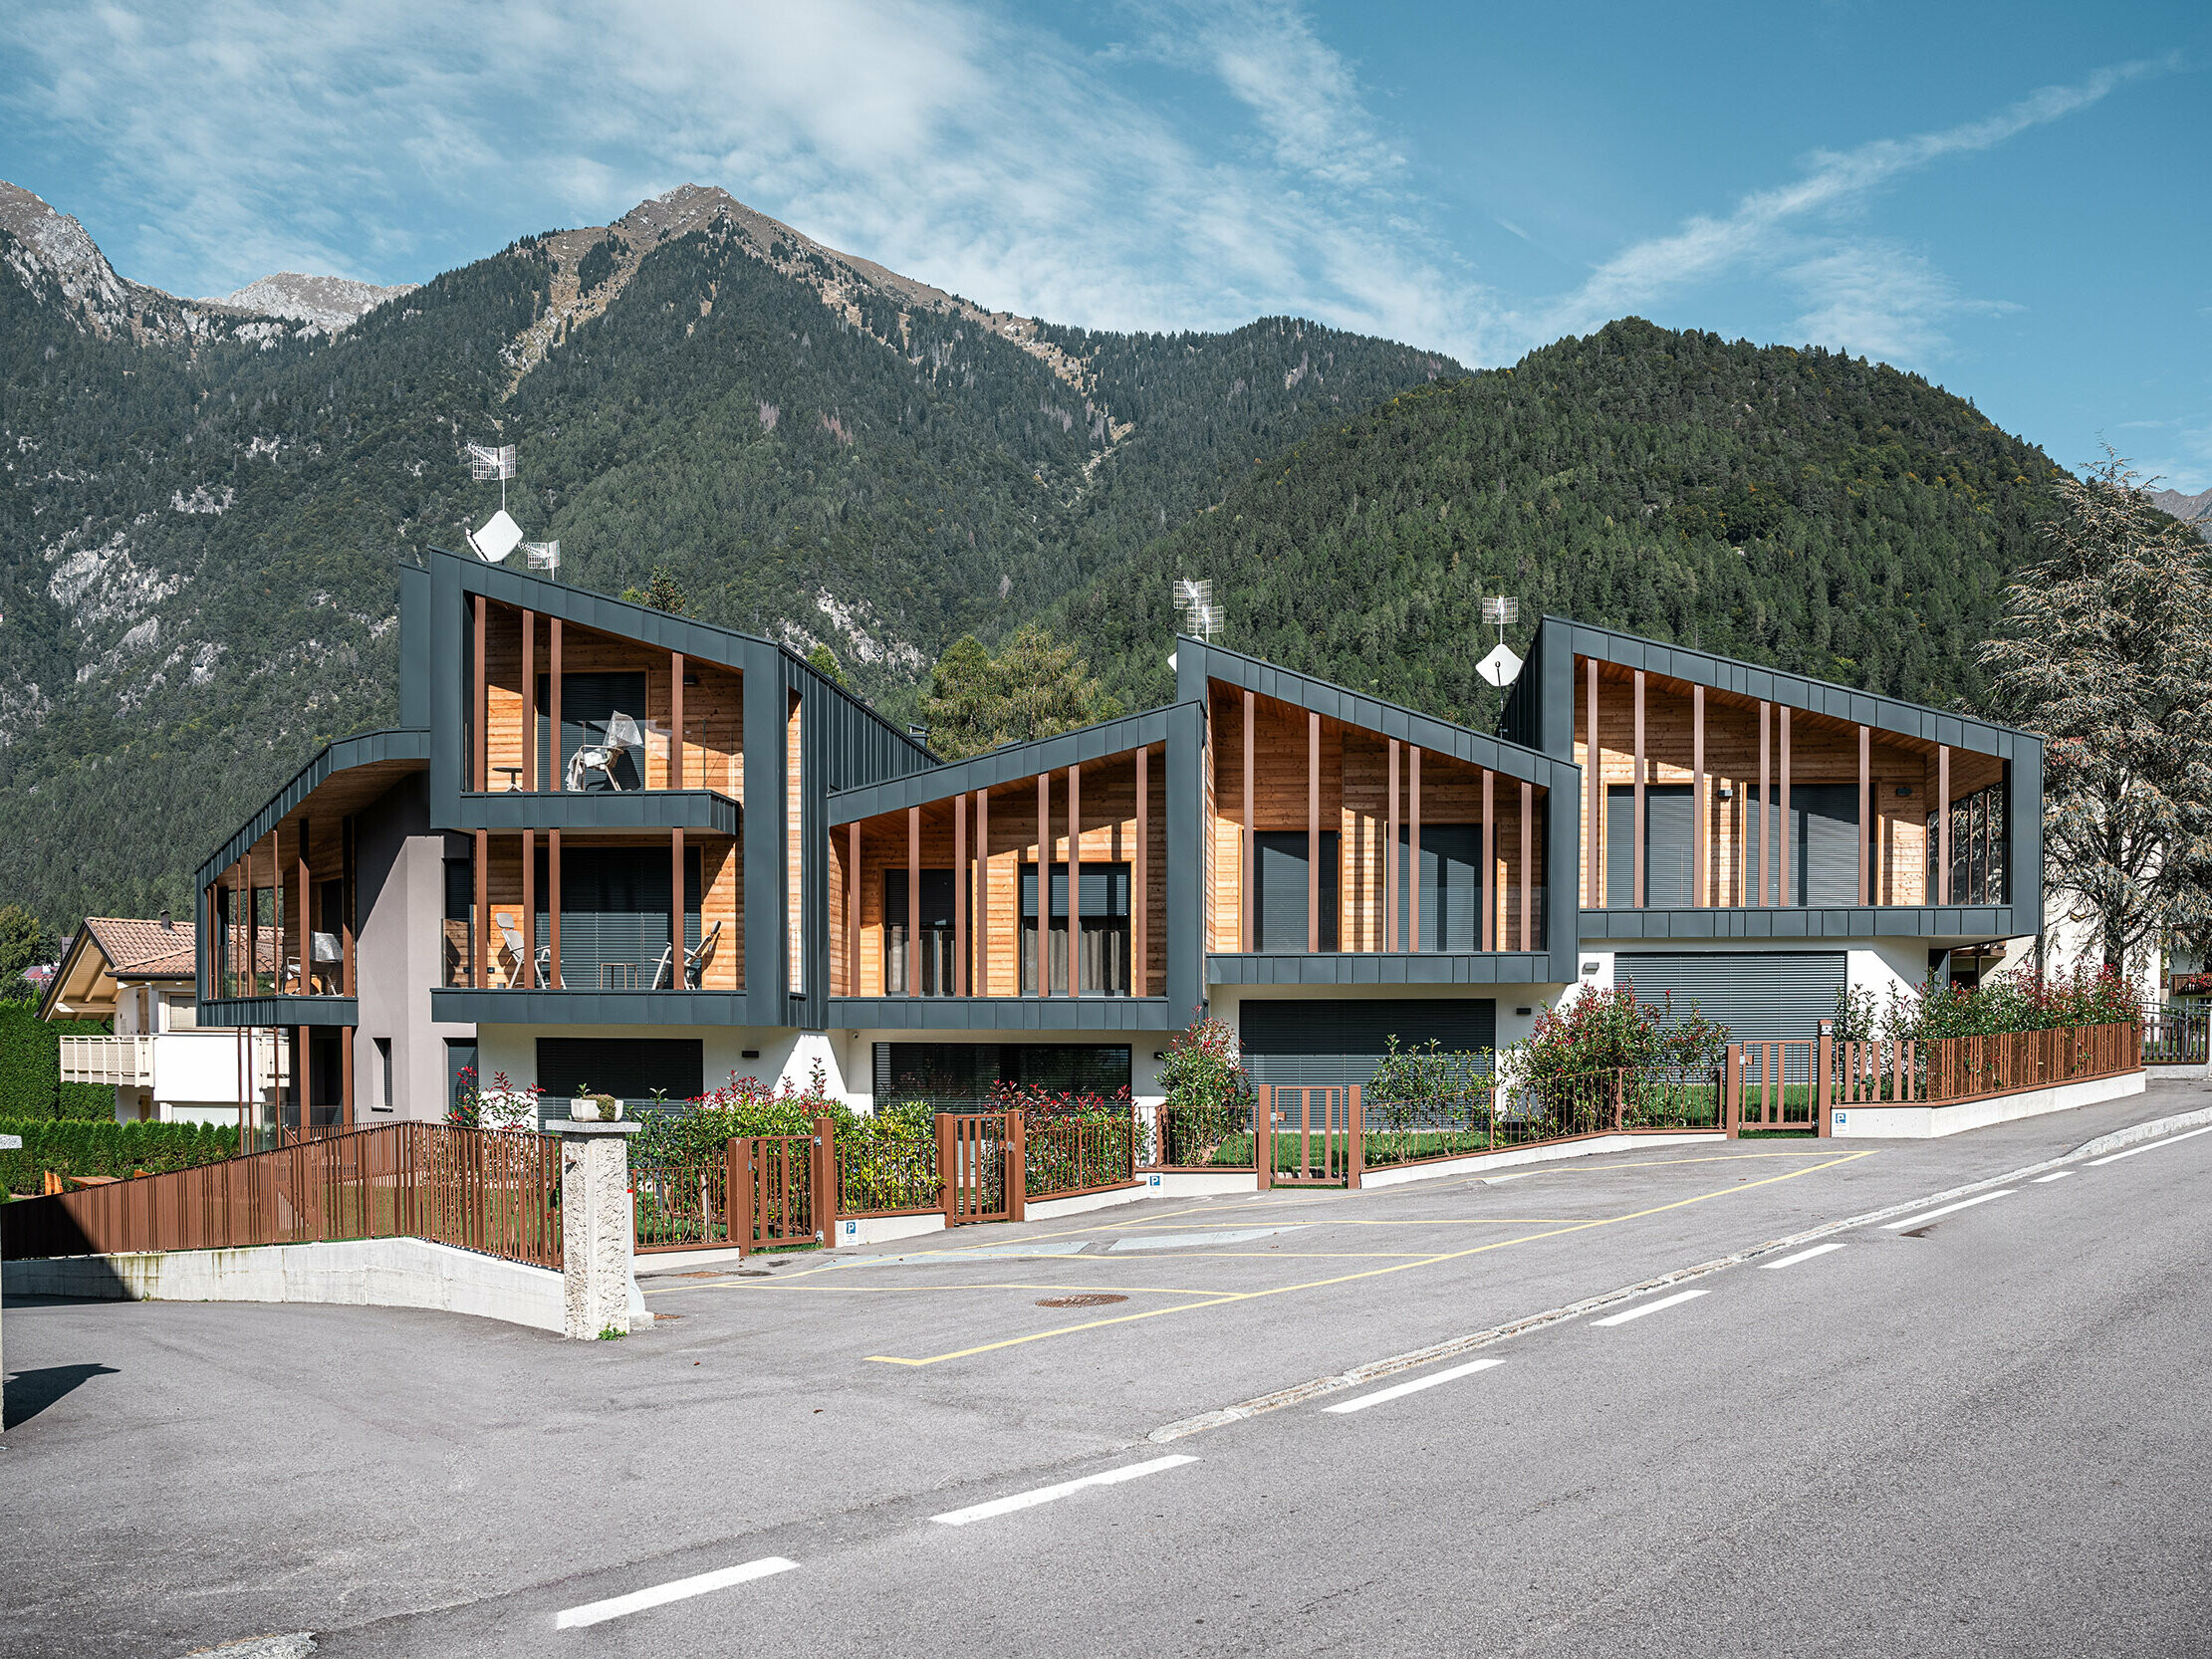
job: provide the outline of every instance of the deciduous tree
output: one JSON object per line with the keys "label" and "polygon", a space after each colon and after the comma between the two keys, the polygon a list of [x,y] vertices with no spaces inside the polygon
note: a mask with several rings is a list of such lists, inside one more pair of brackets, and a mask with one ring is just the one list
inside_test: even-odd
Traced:
{"label": "deciduous tree", "polygon": [[1042,627],[1031,623],[1016,631],[995,658],[971,635],[958,639],[937,662],[924,706],[932,750],[951,760],[988,752],[1003,743],[1037,739],[1112,717],[1120,712],[1118,702],[1105,693],[1073,643],[1061,643]]}

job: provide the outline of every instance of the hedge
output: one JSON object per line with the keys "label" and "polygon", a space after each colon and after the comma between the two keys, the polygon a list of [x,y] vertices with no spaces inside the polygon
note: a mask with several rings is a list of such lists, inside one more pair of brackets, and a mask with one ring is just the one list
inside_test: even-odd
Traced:
{"label": "hedge", "polygon": [[0,1117],[11,1119],[114,1119],[115,1090],[107,1085],[60,1084],[58,1113],[59,1038],[64,1035],[96,1035],[108,1032],[108,1022],[96,1020],[39,1021],[34,1003],[0,1002]]}
{"label": "hedge", "polygon": [[236,1125],[157,1122],[130,1122],[67,1120],[50,1117],[0,1119],[0,1134],[21,1136],[22,1150],[0,1151],[0,1186],[18,1196],[41,1192],[43,1171],[53,1170],[72,1175],[129,1176],[134,1170],[157,1173],[220,1161],[235,1154],[238,1142]]}

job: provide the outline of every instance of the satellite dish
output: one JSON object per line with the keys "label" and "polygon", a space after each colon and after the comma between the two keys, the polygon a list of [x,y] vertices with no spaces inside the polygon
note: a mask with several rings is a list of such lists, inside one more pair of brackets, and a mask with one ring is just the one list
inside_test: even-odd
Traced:
{"label": "satellite dish", "polygon": [[471,549],[489,564],[504,561],[522,541],[522,529],[502,508],[483,526],[467,536]]}
{"label": "satellite dish", "polygon": [[1523,660],[1501,641],[1478,665],[1478,673],[1488,682],[1501,689],[1512,683],[1517,677],[1523,666]]}
{"label": "satellite dish", "polygon": [[558,570],[560,563],[560,542],[556,541],[534,542],[525,541],[520,544],[526,555],[528,567],[533,570],[546,571]]}

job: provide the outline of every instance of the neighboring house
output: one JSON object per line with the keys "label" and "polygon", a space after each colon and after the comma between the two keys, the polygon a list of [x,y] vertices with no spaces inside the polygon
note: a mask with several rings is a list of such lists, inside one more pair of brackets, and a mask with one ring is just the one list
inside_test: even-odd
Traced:
{"label": "neighboring house", "polygon": [[112,1022],[112,1035],[60,1037],[61,1081],[115,1087],[117,1120],[237,1123],[243,1102],[273,1099],[275,1051],[269,1037],[199,1027],[196,992],[197,930],[164,914],[154,920],[90,916],[79,926],[45,985],[38,1011],[41,1019],[100,1019]]}
{"label": "neighboring house", "polygon": [[[804,1083],[817,1066],[847,1099],[976,1103],[999,1082],[1156,1092],[1157,1060],[1171,1035],[1207,1009],[1239,1027],[1249,1066],[1264,1083],[1364,1081],[1390,1039],[1481,1050],[1529,1034],[1541,1010],[1592,986],[1692,998],[1744,1037],[1808,1036],[1845,983],[1885,989],[1968,966],[1994,944],[2033,933],[2041,870],[2041,746],[2028,734],[1555,618],[1544,620],[1498,736],[1474,731],[1191,639],[1177,640],[1172,705],[945,764],[778,644],[440,552],[401,579],[401,727],[332,744],[202,865],[201,1021],[282,1030],[313,1125],[440,1115],[469,1071],[545,1089],[550,1111],[581,1088],[680,1100],[737,1073]],[[300,1086],[270,1118],[299,1125]]]}

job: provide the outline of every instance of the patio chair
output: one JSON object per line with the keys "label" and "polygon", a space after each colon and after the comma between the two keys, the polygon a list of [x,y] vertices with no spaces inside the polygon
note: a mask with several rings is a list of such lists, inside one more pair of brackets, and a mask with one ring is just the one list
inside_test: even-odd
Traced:
{"label": "patio chair", "polygon": [[655,969],[651,987],[655,991],[669,987],[673,947],[665,945]]}
{"label": "patio chair", "polygon": [[607,779],[610,789],[620,791],[614,769],[626,750],[642,746],[642,732],[636,721],[626,714],[614,712],[608,717],[602,743],[582,745],[570,758],[565,783],[568,792],[583,793],[588,773],[597,770]]}
{"label": "patio chair", "polygon": [[698,945],[687,951],[685,961],[686,987],[696,990],[701,985],[704,966],[710,960],[722,929],[722,922],[718,919],[707,931]]}
{"label": "patio chair", "polygon": [[495,922],[500,938],[500,946],[507,958],[506,972],[510,986],[515,983],[524,958],[524,945],[517,922],[505,916],[495,916]]}
{"label": "patio chair", "polygon": [[554,981],[551,942],[539,945],[536,963],[536,985],[543,989],[565,989],[565,983],[556,986]]}
{"label": "patio chair", "polygon": [[344,960],[341,942],[336,934],[323,932],[311,932],[311,961],[309,979],[301,979],[301,966],[297,958],[287,958],[287,974],[290,980],[302,986],[302,994],[309,994],[308,987],[314,977],[325,977],[320,970],[340,966]]}

